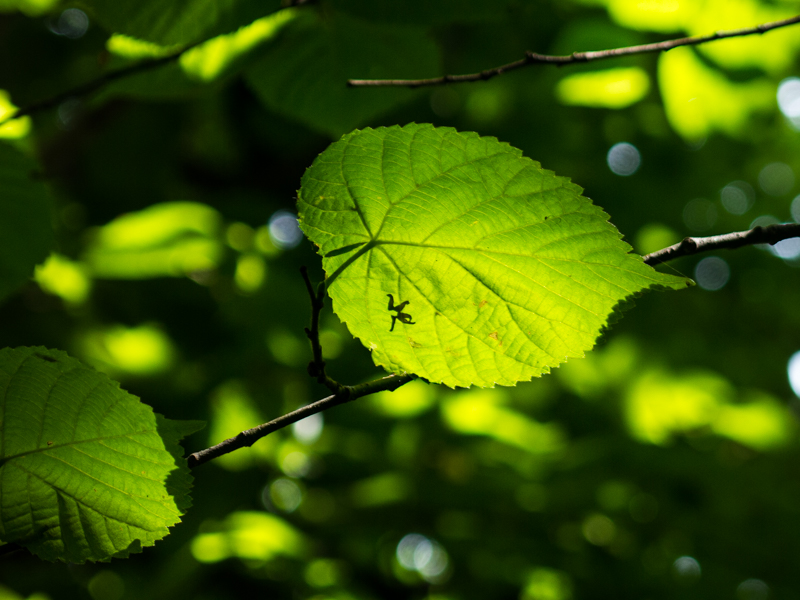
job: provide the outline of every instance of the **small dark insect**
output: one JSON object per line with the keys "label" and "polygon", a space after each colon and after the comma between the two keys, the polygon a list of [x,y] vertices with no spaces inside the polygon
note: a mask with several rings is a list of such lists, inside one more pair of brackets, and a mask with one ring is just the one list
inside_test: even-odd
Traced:
{"label": "small dark insect", "polygon": [[410,301],[405,301],[396,306],[394,304],[393,294],[386,294],[389,298],[388,311],[397,311],[397,315],[392,315],[392,322],[390,332],[393,331],[396,321],[399,320],[405,324],[415,324],[415,322],[411,321],[412,317],[410,314],[401,312],[404,307],[410,303]]}
{"label": "small dark insect", "polygon": [[49,362],[54,362],[52,363],[59,362],[55,358],[45,355],[38,353],[33,354],[37,357]]}

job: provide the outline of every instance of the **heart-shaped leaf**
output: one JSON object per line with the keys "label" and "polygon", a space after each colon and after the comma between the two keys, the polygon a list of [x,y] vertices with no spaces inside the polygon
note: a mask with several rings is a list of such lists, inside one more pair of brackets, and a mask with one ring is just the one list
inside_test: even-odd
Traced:
{"label": "heart-shaped leaf", "polygon": [[298,201],[302,229],[319,247],[335,312],[372,352],[375,363],[392,372],[407,372],[451,386],[512,384],[546,373],[549,369],[592,348],[615,306],[632,295],[653,286],[686,288],[691,280],[657,272],[631,251],[605,213],[582,195],[579,186],[542,168],[515,148],[491,138],[428,125],[413,125],[351,132],[325,150],[304,175]]}
{"label": "heart-shaped leaf", "polygon": [[103,374],[89,368],[63,352],[41,348],[7,348],[0,351],[0,542],[21,544],[42,558],[80,563],[126,556],[164,537],[188,507],[191,478],[177,441],[201,427],[202,423],[173,421],[162,418]]}

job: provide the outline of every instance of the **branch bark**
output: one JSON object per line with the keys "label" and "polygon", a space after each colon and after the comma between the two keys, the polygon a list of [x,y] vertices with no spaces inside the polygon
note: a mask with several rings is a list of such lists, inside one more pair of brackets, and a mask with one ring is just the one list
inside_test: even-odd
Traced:
{"label": "branch bark", "polygon": [[772,245],[789,238],[800,237],[800,224],[775,224],[764,227],[759,226],[749,230],[708,237],[687,237],[679,243],[644,256],[644,262],[652,266],[675,259],[700,253],[724,249],[733,249],[748,245],[761,244],[768,244]]}
{"label": "branch bark", "polygon": [[342,386],[339,392],[302,407],[294,411],[251,429],[244,431],[233,437],[213,446],[189,455],[187,462],[189,468],[193,468],[240,448],[250,446],[259,439],[269,434],[310,416],[364,396],[369,395],[382,391],[393,391],[413,380],[415,376],[407,374],[391,375],[384,378],[353,386]]}
{"label": "branch bark", "polygon": [[553,64],[559,66],[603,60],[623,56],[667,51],[675,47],[697,45],[721,39],[759,34],[775,29],[795,24],[800,22],[800,15],[785,19],[762,24],[749,28],[717,32],[703,36],[687,37],[660,42],[598,51],[576,52],[570,55],[546,55],[528,51],[523,59],[476,73],[460,75],[446,75],[441,77],[424,79],[397,79],[393,80],[359,79],[351,79],[347,82],[350,87],[374,87],[378,86],[417,87],[443,85],[454,83],[484,81],[513,70],[537,64]]}

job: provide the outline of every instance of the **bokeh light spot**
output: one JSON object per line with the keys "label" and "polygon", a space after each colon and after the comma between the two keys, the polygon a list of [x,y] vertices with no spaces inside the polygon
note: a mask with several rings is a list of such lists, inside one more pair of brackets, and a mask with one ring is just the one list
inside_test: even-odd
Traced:
{"label": "bokeh light spot", "polygon": [[540,567],[535,569],[528,575],[527,580],[520,595],[520,600],[569,600],[572,596],[572,586],[568,577],[564,573],[548,568]]}
{"label": "bokeh light spot", "polygon": [[318,413],[300,420],[292,425],[293,436],[302,443],[309,445],[314,443],[318,439],[322,432],[324,424],[323,414]]}
{"label": "bokeh light spot", "polygon": [[604,515],[596,514],[588,517],[582,524],[582,531],[584,538],[592,544],[598,546],[606,546],[612,543],[616,535],[616,527],[612,520]]}
{"label": "bokeh light spot", "polygon": [[795,237],[782,240],[771,246],[769,246],[770,251],[777,256],[785,260],[792,260],[800,258],[800,238]]}
{"label": "bokeh light spot", "polygon": [[800,194],[794,198],[791,204],[790,208],[792,217],[794,221],[800,223]]}
{"label": "bokeh light spot", "polygon": [[55,19],[48,24],[48,27],[52,33],[71,39],[78,39],[84,36],[88,30],[89,26],[89,18],[82,10],[75,8],[70,8],[65,10]]}
{"label": "bokeh light spot", "polygon": [[703,198],[697,198],[688,202],[685,206],[682,215],[684,223],[690,230],[699,232],[708,230],[715,224],[718,215],[716,207],[713,202]]}
{"label": "bokeh light spot", "polygon": [[765,582],[759,579],[747,579],[739,584],[736,589],[736,596],[737,600],[766,600],[769,596],[769,587]]}
{"label": "bokeh light spot", "polygon": [[93,600],[119,600],[123,596],[125,589],[124,581],[119,575],[109,570],[102,570],[92,577],[87,586],[89,594]]}
{"label": "bokeh light spot", "polygon": [[794,186],[795,180],[795,176],[792,169],[786,163],[776,162],[767,165],[761,170],[758,176],[759,185],[764,192],[772,196],[781,196],[790,192]]}
{"label": "bokeh light spot", "polygon": [[297,509],[302,501],[303,496],[302,491],[298,485],[292,480],[285,478],[281,478],[274,481],[269,487],[269,497],[275,507],[285,512],[290,513]]}
{"label": "bokeh light spot", "polygon": [[607,154],[607,163],[611,171],[616,174],[622,176],[629,176],[635,173],[638,169],[641,163],[641,155],[637,148],[631,144],[623,142],[611,147]]}
{"label": "bokeh light spot", "polygon": [[407,570],[416,571],[429,583],[442,583],[446,578],[446,573],[449,562],[449,558],[445,550],[439,543],[420,534],[413,533],[407,535],[401,539],[396,548],[396,557],[399,563]]}
{"label": "bokeh light spot", "polygon": [[693,580],[699,578],[701,574],[701,568],[699,562],[694,558],[690,556],[681,556],[675,560],[672,566],[673,572],[677,578],[687,580]]}
{"label": "bokeh light spot", "polygon": [[700,261],[695,268],[694,277],[698,285],[703,289],[710,291],[715,291],[724,287],[727,283],[730,277],[730,269],[726,261],[717,257],[707,257]]}
{"label": "bokeh light spot", "polygon": [[743,215],[751,208],[755,199],[755,192],[751,185],[743,181],[733,181],[724,187],[720,193],[720,198],[724,208],[730,213],[736,215]]}
{"label": "bokeh light spot", "polygon": [[788,364],[788,376],[791,387],[795,394],[800,398],[800,351],[796,351],[791,357]]}
{"label": "bokeh light spot", "polygon": [[241,255],[237,260],[236,268],[234,278],[237,288],[242,292],[246,294],[252,293],[256,291],[263,285],[266,275],[266,265],[263,258],[259,255],[253,254]]}
{"label": "bokeh light spot", "polygon": [[783,80],[779,85],[777,92],[777,99],[778,105],[781,111],[792,123],[796,127],[800,127],[800,78],[794,77],[790,77]]}
{"label": "bokeh light spot", "polygon": [[269,229],[270,237],[274,245],[282,249],[290,249],[296,247],[302,241],[303,237],[302,231],[299,228],[296,214],[285,211],[278,211],[269,218]]}

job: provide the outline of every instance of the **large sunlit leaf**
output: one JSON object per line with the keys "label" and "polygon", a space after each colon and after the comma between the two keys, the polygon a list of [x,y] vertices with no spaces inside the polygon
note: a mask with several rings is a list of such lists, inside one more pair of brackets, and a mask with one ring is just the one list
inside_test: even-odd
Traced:
{"label": "large sunlit leaf", "polygon": [[[691,284],[687,279],[658,273],[633,254],[602,210],[581,195],[580,187],[543,169],[516,149],[495,139],[433,126],[413,125],[352,132],[330,146],[304,174],[298,200],[302,230],[319,246],[335,312],[372,353],[375,362],[392,372],[407,372],[452,386],[512,384],[546,373],[549,369],[592,348],[615,306],[630,296],[655,285],[679,289]],[[390,294],[397,310],[389,310]]]}
{"label": "large sunlit leaf", "polygon": [[127,35],[162,44],[189,44],[229,32],[279,9],[280,3],[276,0],[143,0],[136,2],[121,2],[113,0],[81,0],[75,3],[85,10],[108,31]]}
{"label": "large sunlit leaf", "polygon": [[308,13],[288,27],[280,43],[272,46],[246,72],[247,81],[261,101],[271,110],[298,120],[316,130],[328,133],[336,137],[397,105],[414,97],[416,91],[403,88],[348,88],[347,79],[425,77],[439,74],[438,50],[432,39],[421,29],[369,23],[338,14],[324,17]]}
{"label": "large sunlit leaf", "polygon": [[36,163],[8,145],[0,143],[0,250],[0,300],[31,278],[35,265],[43,261],[48,256],[53,240],[50,197],[45,185],[35,177],[39,167]]}
{"label": "large sunlit leaf", "polygon": [[190,504],[191,478],[178,443],[182,437],[200,428],[197,422],[170,421],[154,413],[151,408],[119,388],[118,384],[63,352],[39,347],[0,350],[0,542],[21,544],[42,558],[80,563],[126,556],[164,537]]}

